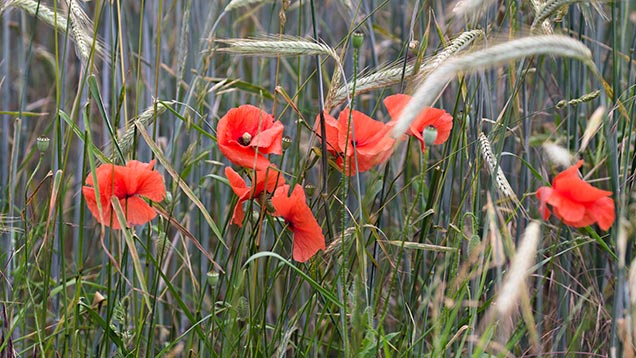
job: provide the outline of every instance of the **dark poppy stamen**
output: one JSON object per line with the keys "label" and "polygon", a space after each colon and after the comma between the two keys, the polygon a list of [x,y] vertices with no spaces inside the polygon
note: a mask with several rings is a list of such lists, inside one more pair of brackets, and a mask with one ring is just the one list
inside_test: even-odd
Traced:
{"label": "dark poppy stamen", "polygon": [[245,132],[242,136],[238,138],[238,141],[240,145],[246,146],[250,144],[252,137],[251,133]]}

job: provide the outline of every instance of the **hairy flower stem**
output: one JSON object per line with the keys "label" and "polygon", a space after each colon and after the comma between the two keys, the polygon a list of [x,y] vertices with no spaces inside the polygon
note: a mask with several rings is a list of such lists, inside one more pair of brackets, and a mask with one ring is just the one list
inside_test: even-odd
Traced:
{"label": "hairy flower stem", "polygon": [[[350,141],[349,132],[353,140],[353,159],[356,169],[355,176],[355,180],[357,195],[359,219],[356,227],[359,228],[363,227],[363,220],[361,191],[356,139],[355,132],[355,126],[352,122],[356,96],[356,85],[359,60],[359,49],[362,44],[361,34],[355,32],[352,36],[353,44],[353,73],[352,94],[348,122],[347,139],[346,143]],[[360,264],[359,266],[361,282],[368,282],[365,255],[365,243],[361,234],[356,234],[356,255]],[[350,182],[349,169],[346,162],[348,144],[345,148],[345,158],[344,167],[346,175],[343,176],[343,184],[342,186],[343,194],[342,231],[344,234],[346,227],[346,210],[343,209],[346,205],[348,190]],[[364,308],[360,307],[360,303],[358,295],[356,295],[354,305],[354,315],[361,312]],[[362,290],[365,295],[365,308],[369,306],[369,296],[367,290]],[[356,337],[360,342],[363,337]],[[370,315],[367,322],[370,326]],[[346,240],[342,240],[343,244]]]}

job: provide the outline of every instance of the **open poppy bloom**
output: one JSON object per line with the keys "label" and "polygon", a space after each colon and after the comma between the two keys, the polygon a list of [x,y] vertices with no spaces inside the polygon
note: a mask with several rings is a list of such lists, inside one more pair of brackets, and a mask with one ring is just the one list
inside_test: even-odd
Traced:
{"label": "open poppy bloom", "polygon": [[244,218],[244,211],[242,206],[243,202],[257,197],[264,192],[273,192],[276,188],[276,187],[284,184],[285,180],[279,172],[270,168],[263,171],[257,171],[250,177],[252,186],[248,186],[244,179],[235,171],[230,167],[225,167],[225,174],[229,181],[231,187],[234,192],[239,198],[237,203],[233,211],[232,219],[232,223],[241,226]]}
{"label": "open poppy bloom", "polygon": [[243,167],[259,170],[264,170],[271,164],[265,155],[270,154],[282,154],[282,144],[283,124],[275,121],[273,116],[255,106],[249,105],[243,105],[227,112],[219,121],[217,127],[217,142],[220,150],[231,162]]}
{"label": "open poppy bloom", "polygon": [[290,197],[288,194],[290,188],[287,184],[277,188],[271,200],[272,204],[275,209],[274,215],[283,217],[288,227],[293,233],[293,260],[300,262],[305,262],[319,251],[325,249],[325,240],[321,229],[306,201],[304,191],[300,185],[296,185]]}
{"label": "open poppy bloom", "polygon": [[[449,138],[453,123],[453,119],[451,115],[442,109],[427,107],[419,114],[409,127],[407,133],[415,137],[420,142],[422,151],[425,151],[426,146],[423,134],[424,130],[429,127],[435,128],[437,132],[433,144],[437,145],[442,144]],[[393,121],[398,119],[402,111],[412,97],[404,94],[396,94],[386,97],[383,101]]]}
{"label": "open poppy bloom", "polygon": [[131,160],[124,166],[105,164],[98,167],[95,171],[101,207],[101,216],[98,207],[94,182],[92,173],[88,175],[85,181],[87,185],[82,187],[82,191],[90,211],[98,222],[111,227],[119,230],[122,226],[114,212],[111,203],[111,197],[115,196],[119,201],[126,217],[126,226],[141,225],[153,219],[157,213],[140,197],[145,197],[154,201],[162,201],[166,195],[166,189],[162,177],[158,172],[153,170],[155,159],[148,163]]}
{"label": "open poppy bloom", "polygon": [[[375,120],[361,112],[355,110],[351,111],[351,123],[349,124],[350,111],[348,108],[340,112],[338,120],[325,113],[325,124],[327,148],[330,153],[337,155],[336,163],[348,176],[355,175],[356,171],[363,172],[368,170],[386,160],[392,152],[394,141],[388,134],[390,128],[382,122]],[[320,133],[319,116],[317,118],[317,133]],[[357,169],[355,163],[357,156]],[[345,171],[345,165],[349,169]]]}
{"label": "open poppy bloom", "polygon": [[615,211],[614,202],[611,196],[612,192],[599,189],[592,186],[580,178],[577,170],[584,164],[582,159],[574,165],[559,174],[554,178],[552,188],[544,186],[538,189],[537,196],[540,201],[540,206],[539,210],[545,221],[549,218],[550,212],[546,204],[551,204],[555,216],[566,224],[573,227],[585,227],[596,222],[602,230],[607,231],[612,225],[615,219]]}

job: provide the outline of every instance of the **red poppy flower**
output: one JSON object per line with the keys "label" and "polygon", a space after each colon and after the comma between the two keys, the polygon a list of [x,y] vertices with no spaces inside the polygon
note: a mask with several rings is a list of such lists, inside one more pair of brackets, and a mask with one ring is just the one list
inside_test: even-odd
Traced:
{"label": "red poppy flower", "polygon": [[306,203],[304,191],[300,185],[296,185],[290,197],[288,194],[290,188],[289,185],[284,185],[277,188],[271,200],[275,210],[274,215],[283,217],[288,227],[293,233],[293,259],[299,262],[305,262],[320,250],[325,250],[325,240],[322,231],[311,210]]}
{"label": "red poppy flower", "polygon": [[[351,111],[351,122],[349,126],[349,108],[340,112],[338,120],[325,113],[326,140],[329,152],[337,156],[336,162],[345,173],[350,176],[356,173],[355,161],[357,156],[357,171],[362,172],[366,171],[386,160],[392,152],[394,141],[388,134],[390,128],[382,122],[375,120],[361,112],[355,110]],[[320,133],[319,117],[317,117],[317,133]],[[344,169],[345,163],[349,170]]]}
{"label": "red poppy flower", "polygon": [[[433,144],[443,144],[449,138],[453,123],[453,119],[451,115],[442,109],[427,107],[419,114],[409,127],[407,133],[417,138],[420,142],[422,151],[426,148],[423,136],[423,131],[430,126],[434,127],[438,132]],[[395,122],[404,108],[413,97],[403,94],[397,94],[386,97],[383,101],[387,109],[389,114]]]}
{"label": "red poppy flower", "polygon": [[84,182],[88,185],[83,187],[82,191],[90,211],[99,222],[107,226],[112,226],[113,229],[120,229],[121,225],[111,206],[111,197],[114,196],[118,198],[126,216],[126,222],[128,226],[145,224],[156,216],[156,212],[140,197],[145,197],[154,201],[162,201],[166,194],[166,189],[161,175],[152,169],[155,163],[155,159],[148,163],[143,163],[132,159],[124,166],[105,164],[98,167],[95,172],[99,193],[102,212],[100,216],[94,185],[93,175],[89,174]]}
{"label": "red poppy flower", "polygon": [[231,187],[234,192],[239,198],[232,215],[232,222],[240,227],[242,224],[244,217],[244,211],[242,206],[243,202],[257,197],[263,192],[273,192],[277,186],[283,185],[285,181],[278,171],[272,169],[268,169],[263,171],[256,171],[254,175],[251,176],[252,187],[249,187],[243,178],[235,171],[230,167],[225,167],[225,174],[229,181]]}
{"label": "red poppy flower", "polygon": [[243,167],[259,170],[264,170],[271,164],[265,155],[270,154],[282,154],[282,142],[283,124],[275,121],[273,116],[252,105],[243,105],[227,112],[220,120],[217,126],[217,141],[220,151],[232,162]]}
{"label": "red poppy flower", "polygon": [[540,201],[540,206],[539,210],[545,221],[549,218],[550,212],[546,204],[551,204],[555,216],[566,224],[573,227],[584,227],[597,222],[600,228],[606,231],[611,227],[615,219],[615,211],[614,202],[611,196],[612,192],[599,189],[592,186],[580,178],[578,170],[584,162],[580,160],[579,162],[559,174],[554,178],[552,188],[544,186],[538,189],[537,196]]}

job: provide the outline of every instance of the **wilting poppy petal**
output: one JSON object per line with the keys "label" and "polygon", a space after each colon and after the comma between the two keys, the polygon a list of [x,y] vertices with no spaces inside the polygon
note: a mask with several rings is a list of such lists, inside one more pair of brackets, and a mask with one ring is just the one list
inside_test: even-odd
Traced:
{"label": "wilting poppy petal", "polygon": [[289,228],[293,233],[293,259],[299,262],[305,262],[319,251],[325,249],[325,242],[321,227],[316,220],[311,210],[307,205],[303,188],[297,184],[289,197],[288,194],[290,188],[289,185],[283,185],[276,190],[271,200],[275,210],[274,215],[283,217]]}
{"label": "wilting poppy petal", "polygon": [[615,214],[614,201],[610,198],[612,192],[599,189],[592,186],[580,178],[578,171],[584,161],[580,161],[557,175],[553,181],[553,188],[543,187],[538,189],[537,196],[540,201],[539,210],[545,221],[549,216],[550,212],[545,204],[551,205],[555,216],[566,224],[575,227],[582,227],[597,223],[601,229],[607,231],[615,221]]}
{"label": "wilting poppy petal", "polygon": [[99,191],[99,201],[102,211],[100,215],[93,177],[90,173],[84,182],[88,185],[81,188],[89,209],[98,222],[118,230],[122,227],[113,211],[110,197],[115,196],[120,202],[126,216],[127,225],[137,225],[144,224],[155,217],[156,213],[140,196],[159,202],[165,198],[166,190],[161,175],[152,169],[155,162],[145,163],[133,160],[125,166],[106,164],[96,168],[95,174]]}
{"label": "wilting poppy petal", "polygon": [[219,121],[217,127],[217,141],[220,151],[232,162],[243,167],[259,170],[264,170],[271,164],[265,155],[270,154],[282,154],[282,141],[283,125],[279,122],[275,122],[273,116],[252,105],[243,105],[227,112]]}

